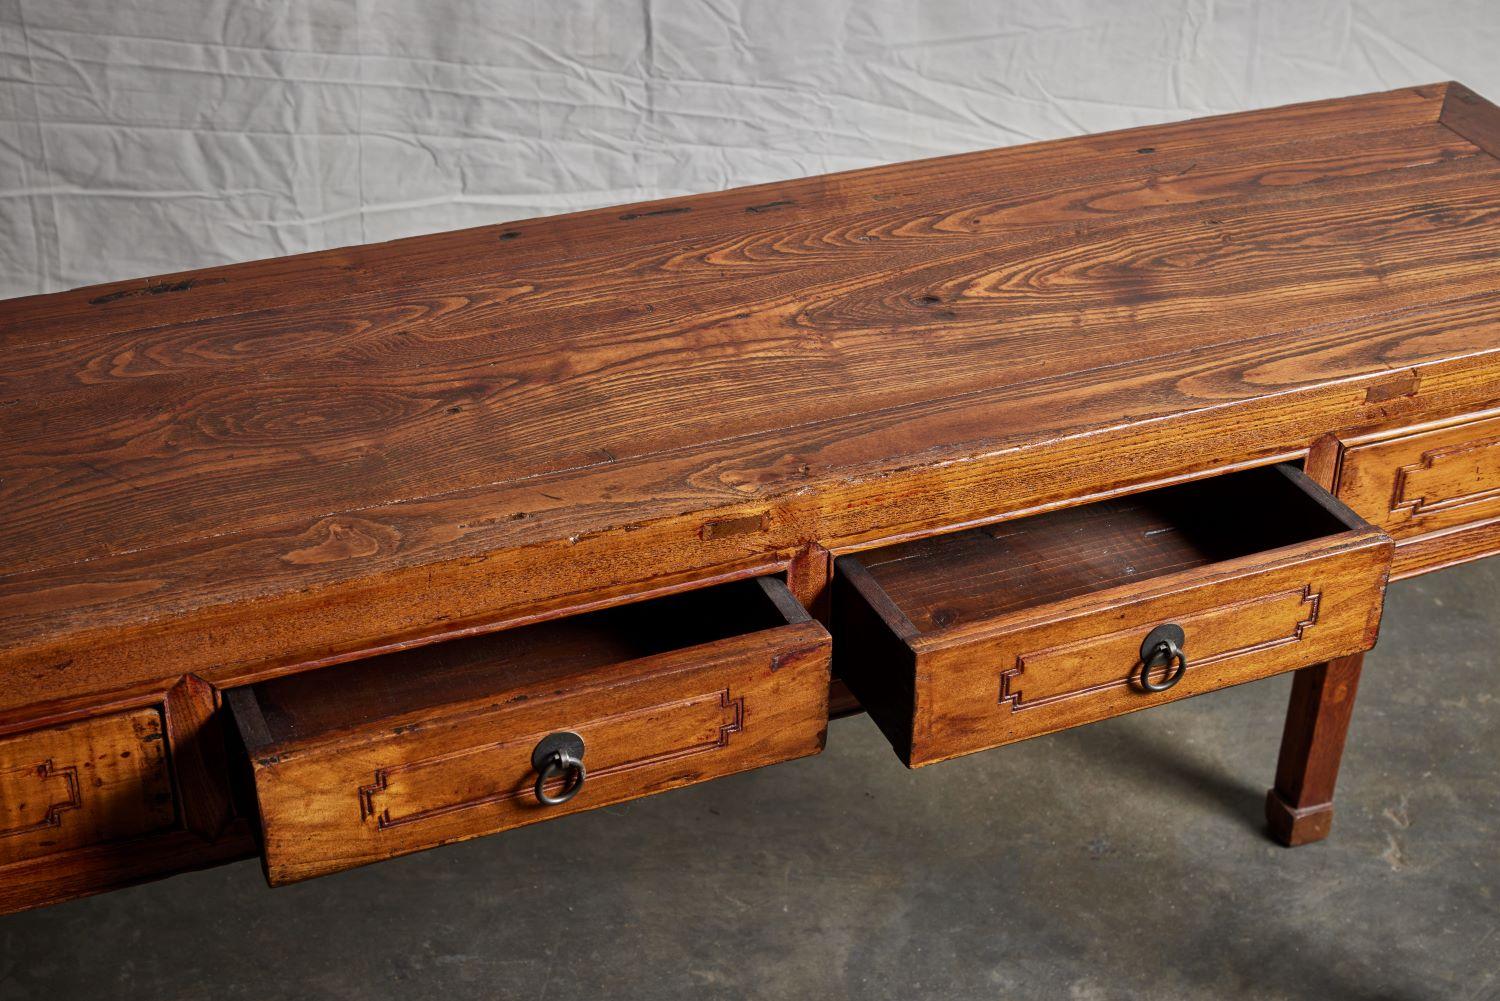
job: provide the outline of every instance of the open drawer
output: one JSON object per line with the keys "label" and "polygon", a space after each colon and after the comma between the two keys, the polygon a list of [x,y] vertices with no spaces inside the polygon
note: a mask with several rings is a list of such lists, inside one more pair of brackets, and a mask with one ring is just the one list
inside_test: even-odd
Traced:
{"label": "open drawer", "polygon": [[1375,640],[1392,553],[1391,541],[1291,466],[1256,469],[838,558],[833,597],[834,667],[908,764],[913,767],[1155,705],[1368,649]]}
{"label": "open drawer", "polygon": [[478,637],[437,644],[230,690],[227,698],[246,748],[259,810],[267,879],[281,884],[818,752],[825,737],[830,654],[828,633],[805,612],[778,579],[744,581]]}

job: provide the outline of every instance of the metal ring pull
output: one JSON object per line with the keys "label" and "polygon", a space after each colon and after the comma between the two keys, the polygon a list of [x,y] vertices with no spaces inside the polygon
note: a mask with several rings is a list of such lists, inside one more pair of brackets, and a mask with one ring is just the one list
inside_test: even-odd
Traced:
{"label": "metal ring pull", "polygon": [[[539,742],[532,754],[532,767],[538,774],[534,787],[535,796],[539,803],[546,806],[560,805],[570,800],[580,792],[586,782],[587,772],[583,762],[584,744],[579,734],[566,731],[549,734]],[[563,789],[555,795],[548,793],[545,788],[548,783],[559,776],[563,777]]]}
{"label": "metal ring pull", "polygon": [[[1169,623],[1157,627],[1148,634],[1141,647],[1141,668],[1139,681],[1144,690],[1150,692],[1163,692],[1175,686],[1188,669],[1188,659],[1184,651],[1185,635],[1180,626]],[[1152,671],[1163,665],[1171,666],[1175,661],[1176,666],[1160,682],[1153,682],[1150,676]]]}

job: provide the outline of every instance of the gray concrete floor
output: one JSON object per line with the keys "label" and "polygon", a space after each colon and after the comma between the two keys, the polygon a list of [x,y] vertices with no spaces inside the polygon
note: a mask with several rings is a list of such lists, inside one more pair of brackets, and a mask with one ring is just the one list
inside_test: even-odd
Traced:
{"label": "gray concrete floor", "polygon": [[1273,767],[1289,679],[1279,678],[909,773],[865,717],[833,723],[825,755],[271,892],[252,861],[0,920],[0,999],[86,998],[742,998],[1498,998],[1500,987],[1500,559],[1393,586],[1381,645],[1367,662],[1330,841],[1293,851],[1266,839],[1260,807]]}

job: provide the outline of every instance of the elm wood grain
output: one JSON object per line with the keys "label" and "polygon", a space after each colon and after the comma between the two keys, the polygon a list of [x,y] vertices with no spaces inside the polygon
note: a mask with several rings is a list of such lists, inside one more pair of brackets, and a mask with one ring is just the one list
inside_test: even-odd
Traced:
{"label": "elm wood grain", "polygon": [[1331,479],[1336,494],[1357,511],[1392,535],[1398,541],[1392,576],[1402,577],[1500,552],[1500,411],[1491,410],[1446,421],[1350,437],[1335,451]]}
{"label": "elm wood grain", "polygon": [[0,738],[0,873],[6,865],[167,828],[174,824],[176,813],[163,738],[162,713],[156,706]]}
{"label": "elm wood grain", "polygon": [[[1026,518],[987,529],[890,547],[862,557],[840,557],[834,597],[835,670],[870,712],[906,763],[913,767],[1224,687],[1370,647],[1375,640],[1392,543],[1290,466],[1278,466]],[[1161,694],[1138,688],[1141,641],[1155,625],[1171,621],[1185,628],[1190,665],[1179,684]]]}
{"label": "elm wood grain", "polygon": [[[848,550],[1297,453],[1310,441],[1392,420],[1417,422],[1494,400],[1495,293],[1487,272],[1442,243],[1460,235],[1476,258],[1488,247],[1486,109],[1441,86],[869,171],[760,189],[228,269],[6,304],[1,335],[18,360],[0,392],[17,428],[68,440],[73,413],[94,408],[114,420],[76,448],[25,438],[26,478],[69,513],[28,536],[16,509],[0,595],[0,730],[13,731],[173,684],[183,670],[222,685],[725,579],[785,569],[801,589],[812,547]],[[323,367],[371,395],[347,418],[302,376]],[[582,432],[580,412],[614,431],[529,444],[557,413]],[[232,413],[213,407],[253,372],[265,393]],[[154,399],[191,404],[138,434]],[[606,411],[652,393],[688,407]],[[414,356],[450,373],[448,381],[403,375]],[[547,368],[540,345],[561,346],[572,367]],[[569,469],[568,441],[602,449]],[[517,384],[496,389],[486,379],[509,364]],[[1102,352],[1130,341],[1130,361],[1111,364]],[[515,433],[492,437],[502,401]],[[353,510],[335,502],[352,483],[361,493]],[[1219,249],[1197,230],[1217,227]]]}
{"label": "elm wood grain", "polygon": [[[777,321],[789,334],[767,336],[765,318],[736,305],[747,317],[706,333],[696,312],[687,331],[665,334],[655,305],[639,331],[622,331],[598,318],[588,334],[569,339],[576,353],[561,376],[554,349],[590,301],[626,290],[573,289],[553,335],[527,344],[510,337],[498,371],[494,343],[477,360],[444,357],[452,338],[424,327],[435,344],[416,368],[397,353],[393,370],[361,353],[358,367],[303,356],[281,378],[264,362],[247,371],[227,363],[190,384],[169,376],[117,381],[109,391],[110,421],[98,421],[93,387],[79,400],[47,379],[14,387],[9,457],[18,485],[9,534],[22,539],[71,515],[83,524],[18,571],[233,531],[248,532],[281,524],[287,504],[317,502],[319,511],[341,511],[389,496],[434,495],[493,480],[499,471],[513,479],[679,447],[700,439],[796,424],[827,414],[831,388],[862,407],[900,404],[918,391],[927,396],[970,391],[994,380],[992,361],[1006,359],[1009,378],[1023,380],[1050,374],[1070,359],[1035,350],[1019,358],[1015,346],[1066,323],[1087,325],[1096,364],[1130,356],[1135,346],[1133,323],[1118,314],[1119,280],[1097,290],[1073,278],[1097,270],[1123,271],[1131,286],[1147,283],[1162,352],[1203,339],[1200,328],[1233,319],[1247,328],[1326,316],[1330,302],[1378,282],[1367,269],[1366,246],[1379,242],[1392,262],[1378,279],[1392,297],[1439,282],[1449,295],[1464,289],[1449,265],[1487,249],[1482,234],[1453,239],[1488,196],[1439,202],[1430,178],[1420,186],[1427,218],[1410,218],[1413,193],[1405,188],[1354,207],[1327,191],[1328,217],[1279,195],[1274,211],[1239,206],[1209,227],[1196,217],[1152,226],[1152,242],[1122,259],[1111,232],[1097,234],[1098,248],[1082,247],[1070,227],[1045,247],[1004,247],[1017,258],[1011,274],[995,271],[994,237],[963,255],[953,247],[939,274],[929,254],[880,263],[895,273],[866,289],[838,288],[830,301],[805,288]],[[653,395],[614,393],[580,414],[576,401],[601,379],[627,384],[649,377]],[[48,446],[63,436],[115,477],[102,481],[88,465],[60,468]],[[1010,282],[1049,285],[1045,308],[1011,301]],[[1288,239],[1288,225],[1350,236],[1341,245]],[[802,325],[846,343],[831,364],[822,341],[794,335]],[[135,501],[103,527],[90,514],[128,497]],[[923,339],[922,352],[904,352],[892,342],[892,319],[900,336]],[[1405,231],[1413,241],[1403,261],[1386,226]],[[1247,272],[1241,259],[1265,254],[1276,262]],[[198,467],[214,468],[216,491],[206,491]],[[1285,289],[1286,270],[1316,268]],[[934,367],[957,350],[969,364]],[[1118,226],[1139,229],[1152,221],[1132,215]],[[1218,290],[1238,283],[1232,307]],[[951,299],[946,309],[921,308],[928,300]],[[176,403],[169,414],[159,404],[167,393]],[[840,276],[860,261],[840,259]],[[433,464],[435,440],[446,462]],[[630,352],[649,335],[649,351]]]}
{"label": "elm wood grain", "polygon": [[[976,176],[990,170],[1041,175],[1063,163],[1084,176],[1117,169],[1120,155],[1139,149],[1137,132],[1128,131],[753,186],[726,192],[502,224],[461,231],[91,287],[58,294],[18,299],[9,320],[0,326],[0,342],[8,346],[94,331],[133,332],[161,326],[165,306],[182,322],[220,319],[268,309],[349,301],[356,293],[411,288],[440,277],[502,275],[518,258],[538,264],[573,257],[590,246],[629,240],[648,247],[669,244],[734,228],[755,232],[757,222],[774,223],[788,212],[804,215],[828,198],[840,198],[855,206],[865,199],[907,204],[926,186],[959,192],[975,190]],[[1242,144],[1252,149],[1280,144],[1289,130],[1308,140],[1329,141],[1432,126],[1432,105],[1456,85],[1446,84],[1156,126],[1152,130],[1154,163],[1178,155],[1193,156]],[[1169,174],[1187,164],[1169,161]]]}
{"label": "elm wood grain", "polygon": [[[168,379],[188,388],[214,382],[214,376],[253,366],[270,381],[286,377],[310,356],[334,372],[391,372],[411,349],[430,351],[436,368],[455,371],[491,357],[495,347],[494,313],[498,307],[525,312],[529,326],[503,332],[506,351],[528,359],[526,350],[548,343],[581,307],[608,321],[581,342],[594,347],[612,340],[661,336],[663,323],[694,303],[698,317],[718,315],[703,295],[731,300],[734,313],[762,313],[785,300],[789,282],[799,298],[818,303],[833,289],[879,287],[914,266],[932,262],[933,244],[950,266],[981,251],[1052,248],[1072,235],[1127,235],[1145,223],[1162,228],[1158,238],[1187,239],[1180,231],[1197,220],[1221,228],[1257,207],[1274,213],[1251,221],[1270,226],[1285,212],[1299,209],[1350,225],[1364,214],[1340,214],[1330,201],[1342,193],[1388,201],[1415,187],[1460,200],[1493,168],[1492,159],[1451,131],[1430,125],[1418,129],[1322,141],[1310,160],[1305,139],[1197,152],[1178,162],[1160,150],[1147,158],[1122,150],[1109,173],[1085,172],[1074,163],[1064,189],[1055,172],[1008,175],[1002,190],[972,162],[966,187],[935,188],[926,180],[922,192],[891,201],[890,192],[863,194],[864,203],[776,217],[772,230],[741,224],[648,252],[639,244],[607,244],[590,252],[596,268],[581,274],[574,261],[517,260],[501,277],[463,270],[463,284],[436,290],[430,278],[419,285],[425,299],[396,284],[368,301],[330,300],[302,306],[287,317],[270,308],[251,317],[228,317],[219,325],[169,323],[135,332],[131,353],[106,353],[119,342],[120,330],[12,345],[18,363],[3,385],[22,393],[73,374],[77,384]],[[599,300],[645,292],[651,305],[603,304]],[[1082,286],[1062,290],[1062,298],[1094,302],[1097,290]],[[901,302],[931,323],[936,302]],[[514,285],[526,290],[521,300],[503,293]],[[1293,243],[1288,253],[1305,256],[1311,249]],[[958,304],[972,310],[988,304],[982,300]],[[795,276],[785,273],[790,257],[799,267]],[[833,233],[808,228],[838,223]]]}
{"label": "elm wood grain", "polygon": [[1330,831],[1333,817],[1333,795],[1363,662],[1363,653],[1341,657],[1302,669],[1295,672],[1274,786],[1267,794],[1266,813],[1272,835],[1285,846],[1298,846],[1326,838]]}
{"label": "elm wood grain", "polygon": [[[762,579],[593,614],[580,621],[545,623],[502,634],[396,654],[341,668],[278,678],[228,693],[252,768],[269,883],[277,885],[634,798],[821,751],[828,715],[829,639],[778,580]],[[544,806],[534,798],[531,753],[541,738],[554,731],[576,731],[585,741],[586,783],[564,805]]]}
{"label": "elm wood grain", "polygon": [[[833,551],[1300,450],[1311,440],[1399,412],[1416,418],[1492,398],[1497,355],[1495,158],[1442,118],[1450,87],[1443,86],[798,183],[797,196],[751,200],[744,192],[585,218],[527,224],[465,282],[439,238],[309,261],[308,283],[334,282],[324,317],[299,326],[303,306],[319,299],[272,264],[204,272],[180,291],[137,285],[60,298],[13,307],[12,342],[37,353],[26,368],[7,495],[6,577],[0,579],[0,713],[17,714],[186,671],[218,684],[471,628],[492,628],[723,575],[783,569],[811,542]],[[1412,392],[1381,400],[1394,365],[1408,372]],[[343,265],[367,269],[369,293],[337,284]],[[489,237],[478,231],[449,238],[453,251]],[[431,347],[433,371],[409,363]],[[83,429],[73,413],[108,417]],[[1113,456],[1150,452],[1127,466]]]}
{"label": "elm wood grain", "polygon": [[[749,332],[763,354],[735,359],[731,379],[722,375],[724,347],[706,351],[702,329],[669,337],[652,326],[650,350],[641,358],[625,355],[631,340],[581,344],[570,373],[558,378],[553,348],[564,332],[528,347],[507,340],[505,366],[497,376],[492,354],[473,365],[434,357],[446,340],[423,353],[424,367],[382,372],[368,359],[360,369],[296,366],[292,378],[277,381],[259,365],[254,372],[258,394],[279,390],[268,407],[297,411],[283,416],[244,400],[233,385],[182,388],[172,395],[185,403],[165,421],[155,406],[168,387],[163,377],[133,380],[111,391],[115,422],[102,426],[82,420],[55,395],[17,390],[18,398],[50,401],[11,416],[23,439],[71,431],[81,442],[112,455],[107,465],[122,478],[70,499],[70,507],[99,505],[128,491],[142,500],[161,496],[163,504],[142,504],[108,532],[69,541],[76,556],[100,555],[166,534],[183,540],[226,529],[250,531],[277,517],[279,501],[316,489],[327,511],[369,501],[370,483],[317,477],[310,459],[337,467],[366,461],[371,438],[379,443],[380,464],[362,472],[404,496],[463,488],[501,459],[513,478],[681,445],[719,429],[743,433],[783,419],[792,424],[827,410],[819,385],[828,384],[869,406],[911,395],[882,349],[867,332],[830,363],[823,346]],[[1012,320],[1016,307],[994,296],[975,295],[955,305],[966,318],[938,316],[953,310],[892,311],[915,334],[934,324],[977,362],[1026,336],[1025,325],[1088,320],[1101,330],[1107,318],[1075,317],[1067,296],[1052,296],[1061,312]],[[199,465],[233,454],[239,465],[218,475],[227,490],[256,487],[245,508],[200,503],[185,513],[200,485],[160,465],[161,451],[190,450]],[[657,409],[644,408],[632,393],[612,397],[581,415],[574,412],[577,392],[596,379],[635,380],[648,367],[660,400]],[[49,456],[22,453],[11,461],[45,479],[89,477],[89,469],[57,470]],[[954,386],[932,385],[925,392],[942,393],[969,387],[985,367],[952,366],[936,373]],[[686,426],[669,418],[684,409],[699,409],[711,397],[719,406]],[[447,436],[448,465],[430,469],[431,440]],[[258,481],[256,472],[288,464],[300,465],[270,487]],[[116,446],[129,440],[146,451],[119,456]],[[1291,302],[1281,302],[1281,322],[1290,322]],[[740,338],[739,331],[727,328],[711,336]],[[348,400],[352,377],[362,399]],[[797,406],[783,417],[771,404]],[[576,322],[565,310],[557,322]],[[545,436],[547,449],[530,447]],[[39,515],[24,509],[25,523]]]}
{"label": "elm wood grain", "polygon": [[[386,623],[379,642],[420,640],[477,623],[490,628],[645,589],[693,583],[736,566],[735,573],[767,572],[792,555],[781,548],[815,525],[850,546],[910,531],[937,530],[966,515],[997,517],[1012,504],[1043,506],[1074,502],[1102,483],[1101,491],[1122,489],[1122,467],[1144,479],[1183,473],[1184,454],[1202,469],[1291,453],[1326,427],[1332,414],[1355,425],[1390,418],[1397,407],[1366,402],[1367,391],[1389,377],[1347,378],[1280,391],[1254,421],[1229,429],[1219,408],[1190,408],[1176,375],[1164,376],[1148,360],[1121,372],[1109,392],[1152,401],[1156,419],[1102,433],[1078,421],[1078,408],[1107,394],[1083,373],[1068,386],[1041,386],[1005,408],[952,400],[903,412],[908,432],[921,434],[924,425],[962,420],[978,441],[997,427],[1024,427],[1028,416],[1059,414],[1072,422],[1073,432],[1041,449],[1014,446],[977,457],[962,447],[932,453],[932,463],[892,476],[853,479],[822,498],[799,490],[775,506],[735,504],[707,520],[702,512],[499,553],[486,560],[375,575],[331,602],[325,588],[300,592],[274,603],[283,615],[271,620],[244,617],[231,607],[192,621],[201,632],[163,622],[150,630],[100,626],[87,635],[89,658],[72,655],[84,636],[15,657],[21,664],[0,696],[36,698],[35,678],[56,694],[96,692],[111,680],[142,674],[163,659],[183,665],[202,664],[209,680],[220,681],[370,648],[347,643],[348,634],[370,635],[372,621]],[[1257,382],[1284,372],[1294,380],[1301,363],[1325,357],[1340,373],[1375,365],[1384,373],[1406,343],[1445,344],[1456,357],[1419,367],[1419,388],[1398,409],[1408,415],[1457,406],[1494,392],[1489,351],[1465,355],[1458,350],[1477,330],[1454,320],[1437,324],[1401,315],[1384,319],[1389,335],[1375,340],[1334,326],[1323,343],[1313,337],[1256,359]],[[805,431],[824,457],[889,445],[889,427],[867,421]],[[124,585],[136,593],[135,610],[151,606],[149,591],[197,588],[196,576],[159,563],[147,585]],[[276,565],[287,549],[309,545],[300,538],[260,540],[237,549],[234,565]],[[770,515],[763,536],[702,539],[703,524],[741,519],[752,514]],[[687,462],[664,455],[652,463],[660,479],[645,487],[640,505],[658,504]],[[1239,371],[1232,358],[1205,351],[1198,359],[1196,384],[1205,389]],[[420,504],[384,509],[377,517],[408,536],[421,536]],[[410,594],[428,592],[443,584],[450,614],[435,626]],[[536,507],[568,505],[551,482],[535,484],[536,513],[521,524],[549,520]],[[107,592],[118,568],[103,560],[92,563],[100,590]],[[665,559],[695,563],[698,569],[652,578]],[[524,603],[507,615],[493,615],[493,600],[518,600]],[[769,451],[762,483],[785,462]],[[507,501],[483,492],[475,495],[504,512]],[[640,507],[617,496],[620,509],[639,512]],[[305,581],[313,572],[299,565],[292,575]],[[596,591],[572,591],[593,580]]]}
{"label": "elm wood grain", "polygon": [[[251,373],[214,371],[232,384],[195,391],[158,379],[129,380],[110,393],[111,421],[100,423],[94,410],[44,387],[17,390],[21,401],[9,414],[16,497],[9,523],[14,538],[35,538],[74,517],[81,522],[62,546],[34,547],[35,560],[16,564],[19,571],[177,540],[251,532],[280,525],[289,506],[316,501],[317,511],[339,511],[368,502],[371,485],[383,482],[394,496],[437,494],[491,479],[502,462],[507,477],[518,478],[685,445],[689,437],[756,429],[776,420],[799,424],[827,408],[817,384],[845,382],[844,395],[874,406],[908,397],[941,352],[940,339],[959,340],[967,362],[927,373],[922,392],[943,395],[967,390],[993,370],[991,351],[1010,355],[1032,325],[1085,322],[1099,362],[1134,349],[1133,333],[1115,317],[1112,345],[1105,342],[1109,318],[1078,314],[1068,294],[1049,295],[1056,312],[1047,315],[979,289],[973,316],[915,317],[909,326],[929,342],[906,367],[887,360],[888,345],[867,337],[863,349],[842,351],[837,372],[825,371],[820,345],[765,344],[766,357],[738,357],[730,379],[719,374],[725,363],[690,333],[671,345],[659,334],[646,355],[621,357],[622,343],[611,341],[574,359],[577,375],[555,379],[557,338],[509,353],[499,374],[490,356],[477,369],[424,356],[422,368],[404,365],[394,372],[310,369],[305,358],[287,379],[277,380],[261,365]],[[372,552],[400,540],[375,525],[341,523],[314,541],[283,555],[294,566]],[[1161,281],[1152,296],[1201,305],[1184,317],[1163,316],[1161,326],[1184,325],[1180,338],[1198,338],[1197,326],[1222,322],[1213,296]],[[644,407],[634,394],[620,394],[577,414],[578,392],[599,377],[633,381],[646,371],[652,378],[658,403]],[[1448,254],[1483,250],[1432,234],[1437,245],[1412,247],[1412,263],[1429,275],[1440,274]],[[1323,264],[1371,282],[1356,247],[1381,235],[1366,232],[1339,254],[1316,246]],[[48,445],[63,436],[113,478],[81,491],[97,474],[86,464],[60,469]],[[1239,247],[1264,242],[1256,232],[1243,232],[1218,266],[1207,260],[1185,272],[1217,288]],[[1297,306],[1285,292],[1273,306],[1263,304],[1264,322],[1294,323]],[[672,413],[700,408],[716,390],[729,399],[687,425],[666,419]],[[1411,203],[1403,194],[1387,207],[1364,205],[1361,211],[1400,220],[1393,206]],[[1329,220],[1304,219],[1296,206],[1279,206],[1279,212],[1324,229],[1336,228]],[[213,467],[217,490],[205,491],[201,466]],[[1034,351],[1035,367],[1055,367],[1059,360]],[[1295,248],[1283,248],[1280,268],[1296,266]],[[1328,303],[1318,300],[1306,306],[1308,317],[1323,315]],[[1234,311],[1244,324],[1261,322],[1243,305]],[[1398,269],[1383,280],[1397,292],[1405,272]],[[1014,379],[1032,378],[1028,366],[1013,362]],[[447,460],[440,468],[431,465],[436,440]],[[178,402],[169,414],[160,409],[164,392]],[[1170,351],[1175,343],[1164,329],[1159,348]],[[241,383],[252,375],[253,397],[247,400]],[[785,367],[804,375],[788,380]],[[1337,288],[1331,280],[1310,288]]]}

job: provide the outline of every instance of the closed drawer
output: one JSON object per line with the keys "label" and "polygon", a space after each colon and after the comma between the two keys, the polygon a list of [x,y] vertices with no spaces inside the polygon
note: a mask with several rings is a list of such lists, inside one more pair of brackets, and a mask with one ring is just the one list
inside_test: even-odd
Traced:
{"label": "closed drawer", "polygon": [[[834,671],[848,684],[910,767],[1160,704],[1366,649],[1375,641],[1392,542],[1312,483],[1300,470],[1284,466],[1239,473],[839,558],[833,594]],[[1143,681],[1143,642],[1155,629],[1177,626],[1184,659],[1155,665]]]}
{"label": "closed drawer", "polygon": [[0,865],[166,829],[174,825],[176,812],[164,746],[162,716],[158,707],[149,707],[0,738]]}
{"label": "closed drawer", "polygon": [[1336,480],[1336,492],[1350,507],[1397,539],[1395,576],[1404,576],[1500,551],[1500,415],[1492,412],[1451,424],[1351,440],[1345,444]]}
{"label": "closed drawer", "polygon": [[[267,879],[275,885],[617,802],[820,751],[826,731],[830,640],[777,579],[732,584],[277,679],[229,692],[228,700],[246,746],[258,802]],[[533,754],[552,735],[548,748],[581,741],[581,771],[559,757]]]}

